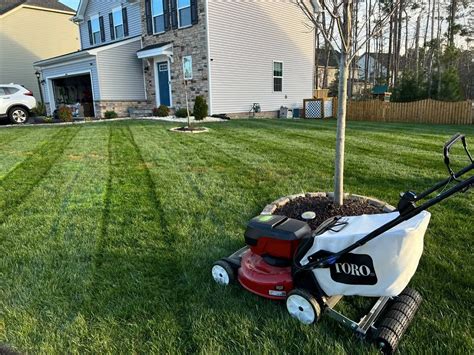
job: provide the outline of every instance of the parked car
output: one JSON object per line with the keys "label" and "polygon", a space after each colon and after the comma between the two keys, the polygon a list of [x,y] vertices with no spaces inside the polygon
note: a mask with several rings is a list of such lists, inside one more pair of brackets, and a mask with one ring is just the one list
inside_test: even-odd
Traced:
{"label": "parked car", "polygon": [[0,84],[0,117],[8,117],[13,124],[21,124],[26,123],[30,115],[30,111],[35,108],[37,104],[32,92],[20,85],[15,84]]}

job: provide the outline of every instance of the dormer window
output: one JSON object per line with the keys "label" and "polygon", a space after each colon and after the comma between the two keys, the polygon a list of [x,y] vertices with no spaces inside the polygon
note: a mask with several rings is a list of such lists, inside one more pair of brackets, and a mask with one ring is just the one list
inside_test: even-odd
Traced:
{"label": "dormer window", "polygon": [[191,12],[191,0],[178,0],[178,19],[179,25],[178,23],[179,28],[187,27],[192,25]]}
{"label": "dormer window", "polygon": [[164,11],[163,0],[152,0],[152,7],[153,29],[153,33],[160,33],[165,32],[165,20]]}

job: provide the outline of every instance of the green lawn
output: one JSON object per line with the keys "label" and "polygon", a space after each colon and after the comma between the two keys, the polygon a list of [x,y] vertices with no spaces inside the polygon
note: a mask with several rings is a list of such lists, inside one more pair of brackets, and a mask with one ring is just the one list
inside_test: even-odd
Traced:
{"label": "green lawn", "polygon": [[[242,246],[246,222],[279,196],[303,192],[331,190],[335,135],[335,122],[253,120],[210,124],[209,134],[187,135],[167,132],[172,125],[148,121],[128,121],[56,127],[25,127],[0,129],[0,279],[0,342],[23,352],[34,353],[268,353],[376,353],[376,348],[360,341],[338,323],[326,317],[317,326],[304,326],[289,317],[284,305],[256,297],[235,286],[226,289],[215,285],[210,276],[212,262]],[[433,218],[425,239],[425,252],[411,285],[421,292],[425,300],[400,346],[401,352],[422,353],[467,353],[473,350],[473,214],[473,196],[459,195],[432,209]],[[443,142],[460,129],[474,138],[474,127],[467,127],[349,122],[347,132],[346,191],[376,197],[396,205],[398,193],[409,189],[422,190],[447,175],[440,155]],[[340,309],[348,311],[361,304],[356,300],[345,299]]]}

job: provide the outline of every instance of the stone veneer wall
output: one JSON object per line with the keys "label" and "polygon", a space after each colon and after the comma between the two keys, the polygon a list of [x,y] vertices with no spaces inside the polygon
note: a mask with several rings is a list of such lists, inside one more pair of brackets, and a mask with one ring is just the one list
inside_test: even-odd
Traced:
{"label": "stone veneer wall", "polygon": [[[145,11],[145,1],[141,0],[141,10],[143,35],[142,36],[143,47],[166,42],[173,42],[173,54],[174,60],[171,64],[171,73],[170,71],[171,80],[172,104],[174,108],[182,108],[186,106],[185,93],[185,88],[183,80],[182,58],[188,55],[192,55],[193,63],[193,80],[188,82],[188,95],[190,110],[193,109],[195,97],[200,95],[205,97],[209,105],[208,56],[205,0],[198,0],[198,24],[188,28],[171,30],[159,35],[147,35],[147,29]],[[154,69],[152,65],[148,65],[144,60],[149,69],[144,73],[145,78],[148,102],[151,107],[156,106],[156,93],[154,73]]]}
{"label": "stone veneer wall", "polygon": [[102,100],[104,101],[95,101],[94,104],[95,116],[98,118],[103,118],[106,111],[115,111],[119,117],[129,117],[129,108],[137,108],[142,109],[150,107],[146,101],[108,101]]}

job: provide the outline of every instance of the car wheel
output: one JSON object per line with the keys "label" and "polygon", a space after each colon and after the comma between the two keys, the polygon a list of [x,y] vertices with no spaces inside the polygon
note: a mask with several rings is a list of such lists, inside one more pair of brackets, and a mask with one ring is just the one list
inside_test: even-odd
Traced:
{"label": "car wheel", "polygon": [[9,118],[12,123],[17,124],[23,124],[27,122],[29,117],[29,114],[27,110],[21,107],[13,107],[9,112]]}

